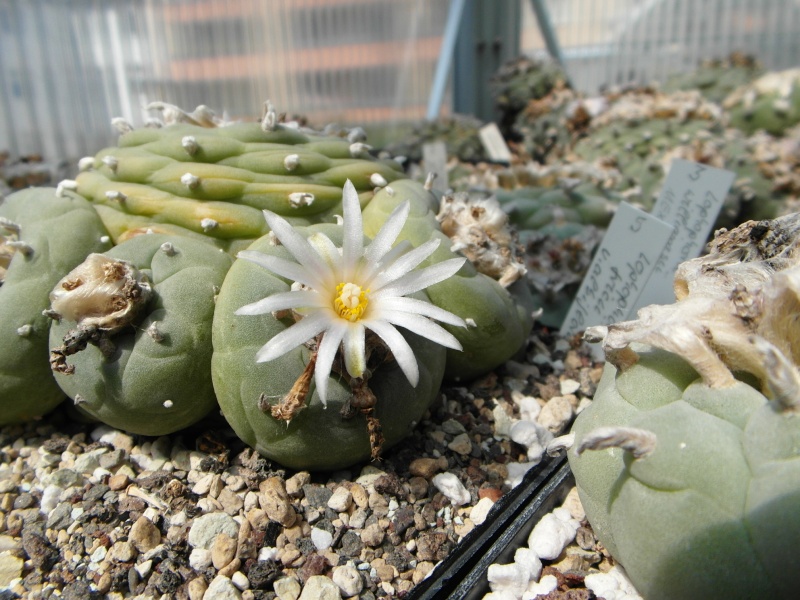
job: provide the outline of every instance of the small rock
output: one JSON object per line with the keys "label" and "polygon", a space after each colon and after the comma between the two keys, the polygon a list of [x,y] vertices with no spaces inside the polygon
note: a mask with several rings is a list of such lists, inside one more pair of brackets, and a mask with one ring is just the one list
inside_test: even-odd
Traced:
{"label": "small rock", "polygon": [[367,507],[369,500],[369,496],[366,490],[362,485],[356,483],[349,487],[351,494],[354,502],[356,506],[363,509]]}
{"label": "small rock", "polygon": [[585,586],[593,592],[597,597],[612,598],[623,598],[626,600],[633,600],[641,597],[631,583],[623,569],[619,566],[615,566],[605,573],[594,573],[586,576],[584,580]]}
{"label": "small rock", "polygon": [[470,494],[455,474],[447,472],[439,474],[434,477],[432,481],[436,488],[449,499],[454,506],[460,506],[470,502]]}
{"label": "small rock", "polygon": [[21,577],[24,562],[22,558],[17,557],[9,552],[2,552],[0,555],[0,586],[8,586],[13,581]]}
{"label": "small rock", "polygon": [[188,536],[188,541],[189,545],[195,548],[201,548],[210,549],[213,542],[218,534],[223,533],[235,539],[238,534],[239,525],[231,516],[224,512],[213,512],[197,517],[192,524]]}
{"label": "small rock", "polygon": [[491,589],[493,593],[498,594],[508,593],[517,598],[521,597],[527,588],[530,580],[530,573],[516,563],[508,564],[490,564],[487,571],[487,578]]}
{"label": "small rock", "polygon": [[343,597],[349,597],[358,595],[362,590],[363,586],[363,582],[357,569],[349,565],[344,565],[334,568],[332,574],[332,580],[339,588]]}
{"label": "small rock", "polygon": [[273,588],[279,600],[298,600],[301,592],[301,588],[300,584],[296,579],[289,577],[284,577],[273,582]]}
{"label": "small rock", "polygon": [[332,546],[333,535],[326,530],[315,527],[311,531],[311,540],[318,551],[323,552]]}
{"label": "small rock", "polygon": [[448,445],[449,449],[462,455],[468,455],[472,449],[472,444],[468,434],[466,433],[461,433],[454,438]]}
{"label": "small rock", "polygon": [[60,497],[64,490],[57,486],[51,485],[45,487],[42,493],[42,497],[40,501],[40,508],[42,513],[49,515],[55,509],[58,504]]}
{"label": "small rock", "polygon": [[72,505],[67,502],[62,502],[56,506],[54,510],[49,514],[46,525],[48,529],[60,530],[67,529],[72,522]]}
{"label": "small rock", "polygon": [[563,396],[555,396],[548,401],[542,409],[537,419],[538,423],[546,428],[554,435],[558,435],[562,433],[574,415],[574,408],[567,398]]}
{"label": "small rock", "polygon": [[212,580],[203,596],[203,600],[241,600],[242,596],[241,593],[232,582],[230,578],[219,575]]}
{"label": "small rock", "polygon": [[366,546],[373,547],[379,547],[385,536],[384,530],[379,523],[374,523],[369,525],[361,531],[361,540]]}
{"label": "small rock", "polygon": [[302,470],[286,480],[285,484],[286,492],[292,497],[298,497],[302,496],[304,486],[310,483],[311,479],[310,473]]}
{"label": "small rock", "polygon": [[545,596],[557,589],[558,581],[554,575],[549,574],[544,576],[537,582],[532,582],[529,586],[526,592],[526,595],[532,598],[536,598],[538,596]]}
{"label": "small rock", "polygon": [[130,541],[118,541],[112,545],[109,553],[109,557],[112,561],[125,563],[132,562],[136,559],[138,552],[134,544]]}
{"label": "small rock", "polygon": [[119,491],[125,489],[130,483],[130,479],[127,474],[122,473],[120,474],[116,474],[111,476],[108,481],[109,488],[113,491]]}
{"label": "small rock", "polygon": [[290,527],[294,525],[297,516],[291,503],[285,487],[284,481],[278,477],[271,477],[260,483],[259,489],[261,493],[259,499],[261,507],[266,513],[270,519],[279,523],[285,527]]}
{"label": "small rock", "polygon": [[528,538],[528,545],[541,559],[554,560],[574,537],[580,522],[571,518],[568,511],[562,507],[546,515],[535,525]]}
{"label": "small rock", "polygon": [[237,571],[231,576],[231,581],[236,588],[242,591],[249,589],[250,585],[248,577],[244,575],[241,571]]}
{"label": "small rock", "polygon": [[341,595],[338,586],[332,580],[325,576],[318,575],[311,577],[306,581],[301,594],[298,600],[341,600]]}
{"label": "small rock", "polygon": [[243,499],[236,493],[227,487],[222,489],[217,497],[217,500],[221,505],[224,511],[230,515],[233,516],[237,515],[243,507],[244,503]]}
{"label": "small rock", "polygon": [[335,489],[327,503],[327,506],[338,513],[345,512],[349,510],[353,503],[352,492],[343,486],[341,486]]}
{"label": "small rock", "polygon": [[210,549],[200,548],[194,548],[189,555],[189,563],[191,567],[197,571],[202,571],[209,567],[212,563],[212,557]]}
{"label": "small rock", "polygon": [[130,529],[129,536],[129,541],[141,552],[146,552],[157,546],[161,543],[161,533],[157,527],[146,516],[140,516]]}
{"label": "small rock", "polygon": [[487,497],[484,497],[479,500],[472,509],[469,516],[470,520],[476,525],[479,525],[485,522],[489,512],[494,505],[494,501]]}
{"label": "small rock", "polygon": [[220,533],[215,538],[211,547],[211,556],[213,566],[218,570],[222,569],[228,565],[235,557],[237,548],[237,540],[234,538],[224,533]]}
{"label": "small rock", "polygon": [[466,430],[462,424],[454,419],[448,419],[442,423],[442,430],[447,434],[456,436],[462,434],[466,432]]}
{"label": "small rock", "polygon": [[421,477],[427,480],[429,480],[436,474],[439,469],[437,459],[433,458],[417,458],[410,463],[409,468],[410,475]]}
{"label": "small rock", "polygon": [[573,394],[579,390],[581,386],[580,382],[576,381],[572,379],[565,379],[560,381],[560,392],[562,396]]}
{"label": "small rock", "polygon": [[188,593],[190,600],[202,600],[208,588],[208,584],[203,576],[198,576],[190,581],[188,585]]}
{"label": "small rock", "polygon": [[332,491],[325,487],[315,484],[310,484],[303,486],[304,495],[309,507],[320,509],[324,509],[327,505],[327,503],[332,496]]}

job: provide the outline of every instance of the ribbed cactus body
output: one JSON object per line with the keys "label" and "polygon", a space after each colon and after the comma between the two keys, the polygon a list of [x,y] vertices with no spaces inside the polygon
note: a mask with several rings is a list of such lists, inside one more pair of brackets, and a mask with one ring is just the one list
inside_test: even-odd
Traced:
{"label": "ribbed cactus body", "polygon": [[[468,380],[499,366],[516,353],[527,339],[532,323],[533,302],[524,280],[518,280],[506,289],[492,278],[479,272],[468,262],[456,275],[427,289],[427,293],[432,303],[465,319],[469,324],[466,329],[444,326],[462,343],[463,351],[448,350],[446,377]],[[384,189],[378,192],[363,213],[365,235],[374,236],[386,219],[399,204],[407,200],[411,201],[411,212],[398,240],[409,240],[415,247],[437,236],[442,242],[438,249],[422,266],[458,256],[450,248],[456,241],[449,238],[442,232],[436,218],[437,203],[434,196],[417,183],[407,180],[393,183],[390,190]]]}
{"label": "ribbed cactus body", "polygon": [[[322,404],[313,384],[301,410],[289,422],[273,418],[268,407],[278,404],[290,391],[308,364],[310,351],[302,346],[266,363],[255,363],[257,352],[262,345],[294,323],[291,316],[269,314],[241,316],[234,313],[243,306],[274,294],[288,291],[290,287],[285,280],[246,260],[237,259],[229,272],[218,298],[214,315],[212,375],[217,396],[224,415],[240,438],[267,457],[287,467],[298,469],[332,470],[370,459],[371,451],[370,438],[364,415],[358,413],[346,419],[341,410],[349,406],[353,393],[341,373],[334,372],[330,375],[326,406]],[[408,434],[438,393],[445,367],[445,348],[403,329],[403,335],[413,349],[420,371],[419,383],[413,388],[394,360],[385,362],[372,372],[367,384],[377,398],[373,413],[381,423],[385,449],[392,446]],[[288,251],[265,236],[252,244],[248,249],[290,260]],[[324,224],[298,229],[306,237],[314,232],[325,233],[337,246],[342,244],[342,229],[336,225]]]}
{"label": "ribbed cactus body", "polygon": [[[153,234],[138,236],[112,248],[104,256],[131,264],[151,287],[152,295],[135,319],[109,338],[112,347],[107,356],[97,344],[90,344],[82,351],[67,357],[67,362],[76,369],[72,374],[56,373],[58,384],[82,412],[109,425],[129,432],[147,435],[163,435],[179,430],[201,419],[216,406],[211,380],[211,329],[216,296],[232,260],[230,256],[206,243],[175,235],[171,236]],[[60,347],[68,331],[75,330],[77,324],[65,318],[51,328],[50,348]]]}
{"label": "ribbed cactus body", "polygon": [[133,130],[120,136],[118,147],[105,148],[95,155],[92,167],[78,176],[78,192],[94,203],[117,243],[147,229],[158,232],[189,232],[203,236],[221,247],[234,251],[268,232],[261,211],[267,209],[303,225],[325,221],[341,210],[341,187],[348,178],[354,183],[364,203],[368,202],[376,186],[404,176],[398,163],[373,159],[363,146],[338,137],[324,136],[281,125],[267,132],[257,123],[238,123],[216,129],[176,122],[163,128]]}
{"label": "ribbed cactus body", "polygon": [[51,374],[48,362],[50,319],[41,313],[51,304],[48,295],[57,281],[85,258],[88,253],[106,250],[111,242],[103,240],[107,233],[89,202],[68,191],[59,196],[53,188],[32,188],[9,195],[0,205],[0,266],[7,267],[0,288],[0,425],[46,414],[65,398]]}
{"label": "ribbed cactus body", "polygon": [[625,568],[640,593],[647,599],[674,599],[792,597],[800,583],[794,550],[800,543],[800,522],[796,508],[800,499],[800,419],[795,415],[784,415],[755,388],[741,381],[722,389],[709,388],[689,365],[669,352],[650,350],[639,352],[639,363],[621,373],[608,364],[591,406],[580,414],[573,428],[578,443],[599,426],[624,426],[640,428],[655,434],[657,441],[653,454],[637,460],[619,448],[576,454],[574,448],[568,455],[586,513],[599,539]]}

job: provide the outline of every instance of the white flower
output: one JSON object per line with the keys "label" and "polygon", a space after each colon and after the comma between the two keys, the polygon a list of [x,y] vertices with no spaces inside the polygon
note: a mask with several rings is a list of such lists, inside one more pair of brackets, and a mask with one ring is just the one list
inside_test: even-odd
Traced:
{"label": "white flower", "polygon": [[316,232],[307,239],[294,230],[288,222],[272,212],[263,211],[271,230],[297,262],[248,250],[239,252],[238,257],[251,261],[280,276],[296,282],[291,291],[274,294],[237,310],[236,315],[256,315],[291,309],[303,315],[302,319],[274,337],[257,352],[256,362],[269,362],[322,333],[315,370],[316,389],[322,402],[326,404],[328,379],[338,348],[342,346],[346,371],[354,378],[363,377],[366,368],[365,330],[369,329],[379,336],[387,346],[410,383],[415,387],[419,379],[419,370],[414,352],[395,326],[400,326],[447,347],[460,350],[461,346],[455,337],[431,319],[458,326],[466,326],[461,318],[426,301],[404,297],[450,277],[460,269],[466,259],[454,258],[414,271],[416,267],[436,250],[440,240],[431,240],[414,249],[405,241],[391,248],[407,219],[410,207],[408,201],[397,207],[371,242],[364,247],[361,210],[357,193],[349,179],[343,188],[343,242],[341,250],[324,234]]}

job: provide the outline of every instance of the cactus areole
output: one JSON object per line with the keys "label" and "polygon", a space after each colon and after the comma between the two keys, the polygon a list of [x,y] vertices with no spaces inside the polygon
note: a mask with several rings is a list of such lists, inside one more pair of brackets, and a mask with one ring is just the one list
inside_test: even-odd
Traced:
{"label": "cactus areole", "polygon": [[576,443],[568,454],[585,510],[600,540],[624,567],[639,591],[647,598],[788,598],[796,594],[800,581],[796,550],[800,544],[800,343],[800,235],[800,213],[772,220],[746,223],[730,231],[721,232],[709,245],[709,255],[682,263],[675,278],[676,304],[642,308],[636,320],[586,332],[589,337],[602,338],[608,364],[591,406],[579,416],[573,429]]}

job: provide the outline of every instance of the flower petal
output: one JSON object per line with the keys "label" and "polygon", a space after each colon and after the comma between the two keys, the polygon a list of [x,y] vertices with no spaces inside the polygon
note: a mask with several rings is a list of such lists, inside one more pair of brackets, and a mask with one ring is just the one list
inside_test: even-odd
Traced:
{"label": "flower petal", "polygon": [[293,226],[277,214],[264,210],[263,213],[268,225],[276,236],[297,261],[311,272],[320,274],[329,269],[324,261],[303,236],[295,230]]}
{"label": "flower petal", "polygon": [[417,314],[426,317],[432,318],[445,323],[462,327],[466,327],[465,321],[460,317],[427,301],[405,297],[398,297],[392,296],[381,300],[376,311],[376,318],[386,318],[386,313],[402,312],[406,313]]}
{"label": "flower petal", "polygon": [[322,311],[312,313],[295,324],[277,334],[256,353],[256,363],[267,362],[279,357],[309,340],[330,327],[332,319],[330,315]]}
{"label": "flower petal", "polygon": [[268,270],[277,275],[313,288],[318,288],[320,283],[319,276],[312,273],[302,265],[276,256],[267,255],[257,251],[245,250],[238,252],[237,257],[254,263]]}
{"label": "flower petal", "polygon": [[441,345],[458,350],[463,350],[460,342],[451,334],[435,322],[419,315],[401,312],[394,312],[385,314],[383,319],[393,324],[404,328],[416,334],[429,339]]}
{"label": "flower petal", "polygon": [[342,201],[343,205],[343,253],[344,277],[349,279],[363,254],[363,227],[361,209],[358,194],[352,182],[348,179],[344,185]]}
{"label": "flower petal", "polygon": [[367,247],[364,252],[364,257],[369,261],[375,263],[379,262],[385,254],[389,251],[403,227],[407,219],[410,209],[410,202],[406,201],[396,207]]}
{"label": "flower petal", "polygon": [[403,240],[385,254],[378,263],[364,262],[362,268],[358,276],[367,288],[372,289],[371,287],[373,280],[381,270],[386,268],[391,265],[403,255],[414,247],[411,244],[408,240]]}
{"label": "flower petal", "polygon": [[305,307],[319,306],[321,303],[320,295],[316,292],[303,290],[301,291],[292,291],[273,294],[256,302],[245,305],[235,311],[234,315],[258,315],[270,313],[274,311]]}
{"label": "flower petal", "polygon": [[385,267],[374,280],[372,290],[375,291],[380,289],[385,285],[399,278],[412,270],[432,254],[437,249],[440,244],[441,240],[436,238],[426,242],[415,248],[396,260],[390,265]]}
{"label": "flower petal", "polygon": [[466,258],[453,258],[435,264],[418,271],[410,272],[372,293],[372,300],[393,296],[401,296],[421,290],[450,277],[456,273],[466,262]]}
{"label": "flower petal", "polygon": [[347,331],[344,340],[344,352],[345,366],[348,373],[353,377],[359,378],[363,376],[366,369],[365,328],[361,323],[353,323],[347,327]]}
{"label": "flower petal", "polygon": [[342,322],[334,322],[324,334],[318,350],[317,361],[315,367],[315,382],[318,395],[323,405],[327,405],[327,397],[328,379],[331,372],[331,368],[340,344],[348,326]]}
{"label": "flower petal", "polygon": [[324,234],[320,232],[314,232],[306,239],[309,243],[320,256],[328,265],[332,272],[340,272],[342,265],[342,256],[335,244]]}
{"label": "flower petal", "polygon": [[374,332],[386,343],[404,374],[413,387],[416,387],[419,381],[419,370],[416,358],[412,349],[397,329],[385,320],[375,320],[371,321],[362,321],[365,326]]}

